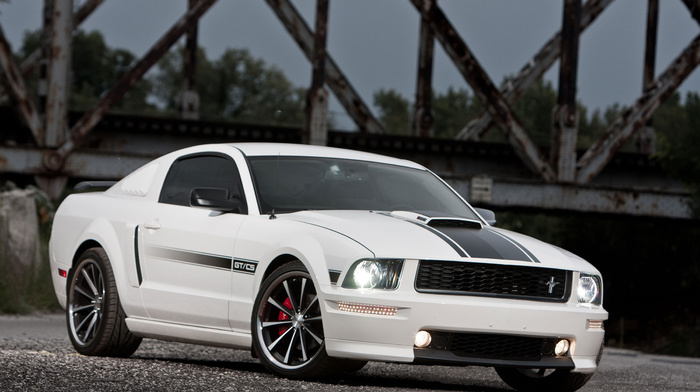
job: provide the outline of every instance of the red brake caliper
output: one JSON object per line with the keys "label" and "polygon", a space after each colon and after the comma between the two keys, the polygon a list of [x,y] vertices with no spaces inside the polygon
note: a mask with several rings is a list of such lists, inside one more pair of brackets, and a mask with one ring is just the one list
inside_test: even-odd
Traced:
{"label": "red brake caliper", "polygon": [[[278,320],[280,321],[289,320],[290,317],[285,313],[282,311],[279,312]],[[284,306],[293,311],[291,301],[288,297],[283,303]],[[290,328],[287,326],[280,326],[279,329],[279,334],[280,336],[288,330]]]}

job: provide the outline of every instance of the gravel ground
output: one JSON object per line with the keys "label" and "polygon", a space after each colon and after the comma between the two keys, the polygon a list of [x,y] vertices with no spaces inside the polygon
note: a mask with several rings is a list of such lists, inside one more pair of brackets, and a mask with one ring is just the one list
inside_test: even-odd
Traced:
{"label": "gravel ground", "polygon": [[[233,391],[492,391],[510,391],[491,368],[467,367],[416,366],[380,363],[371,363],[358,372],[325,380],[305,381],[281,379],[270,374],[248,352],[152,340],[144,340],[139,349],[132,357],[127,359],[87,357],[76,354],[67,337],[63,314],[20,316],[0,316],[0,391],[150,391],[157,390],[180,391],[202,390]],[[656,356],[618,349],[607,349],[599,371],[581,391],[700,391],[700,359]]]}

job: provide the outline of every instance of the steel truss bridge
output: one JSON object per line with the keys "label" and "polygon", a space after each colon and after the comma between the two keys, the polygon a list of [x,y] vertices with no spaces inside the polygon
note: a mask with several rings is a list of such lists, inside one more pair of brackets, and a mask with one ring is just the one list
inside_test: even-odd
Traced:
{"label": "steel truss bridge", "polygon": [[[621,153],[619,148],[636,136],[644,147],[650,132],[650,117],[700,64],[700,33],[664,70],[655,76],[659,0],[648,0],[646,43],[642,94],[587,151],[577,151],[577,128],[576,89],[579,38],[614,0],[564,0],[562,26],[520,70],[509,85],[497,88],[439,5],[438,0],[408,0],[421,17],[415,104],[412,138],[388,135],[326,48],[329,0],[317,0],[315,24],[312,30],[289,0],[265,0],[311,63],[313,74],[307,98],[306,126],[300,129],[199,121],[195,74],[198,22],[217,0],[188,0],[188,8],[91,110],[83,113],[68,112],[69,69],[72,31],[106,0],[44,0],[43,46],[20,64],[16,62],[0,25],[0,100],[8,103],[0,108],[0,173],[31,175],[39,186],[56,199],[71,178],[118,179],[159,155],[181,147],[209,142],[268,141],[318,144],[379,152],[420,162],[448,180],[464,197],[481,206],[589,212],[690,219],[689,194],[683,185],[667,177],[649,157],[650,149],[644,148],[637,154]],[[182,37],[186,38],[181,116],[174,118],[115,115],[108,112],[141,77]],[[431,99],[434,42],[440,44],[486,110],[463,127],[456,140],[432,139],[433,123]],[[558,104],[553,108],[552,145],[547,152],[536,146],[511,107],[538,78],[560,60]],[[333,93],[358,127],[359,132],[338,132],[327,129],[328,90]],[[506,137],[508,144],[493,144],[480,141],[488,129],[496,126]],[[34,72],[40,72],[39,99],[35,101],[24,80]],[[700,24],[700,0],[681,0],[694,20]]]}

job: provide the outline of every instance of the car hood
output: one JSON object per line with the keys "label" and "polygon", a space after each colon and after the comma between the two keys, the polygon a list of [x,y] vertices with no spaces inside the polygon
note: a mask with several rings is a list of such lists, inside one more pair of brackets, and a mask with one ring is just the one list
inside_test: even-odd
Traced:
{"label": "car hood", "polygon": [[460,218],[432,217],[417,213],[405,212],[335,211],[302,211],[294,213],[277,215],[279,219],[291,220],[323,228],[340,234],[361,244],[379,258],[425,259],[434,260],[478,260],[506,264],[515,264],[532,263],[544,267],[575,270],[595,271],[594,267],[579,257],[569,252],[525,235]]}

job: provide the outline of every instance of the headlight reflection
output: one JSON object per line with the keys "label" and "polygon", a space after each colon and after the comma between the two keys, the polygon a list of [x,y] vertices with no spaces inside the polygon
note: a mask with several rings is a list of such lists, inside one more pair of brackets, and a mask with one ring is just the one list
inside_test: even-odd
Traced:
{"label": "headlight reflection", "polygon": [[579,279],[577,294],[579,303],[595,305],[601,305],[602,299],[602,285],[601,278],[596,275],[592,275],[581,273]]}
{"label": "headlight reflection", "polygon": [[363,259],[355,262],[350,268],[343,282],[342,287],[347,288],[378,289],[384,289],[393,290],[397,288],[399,283],[403,260],[385,259]]}

